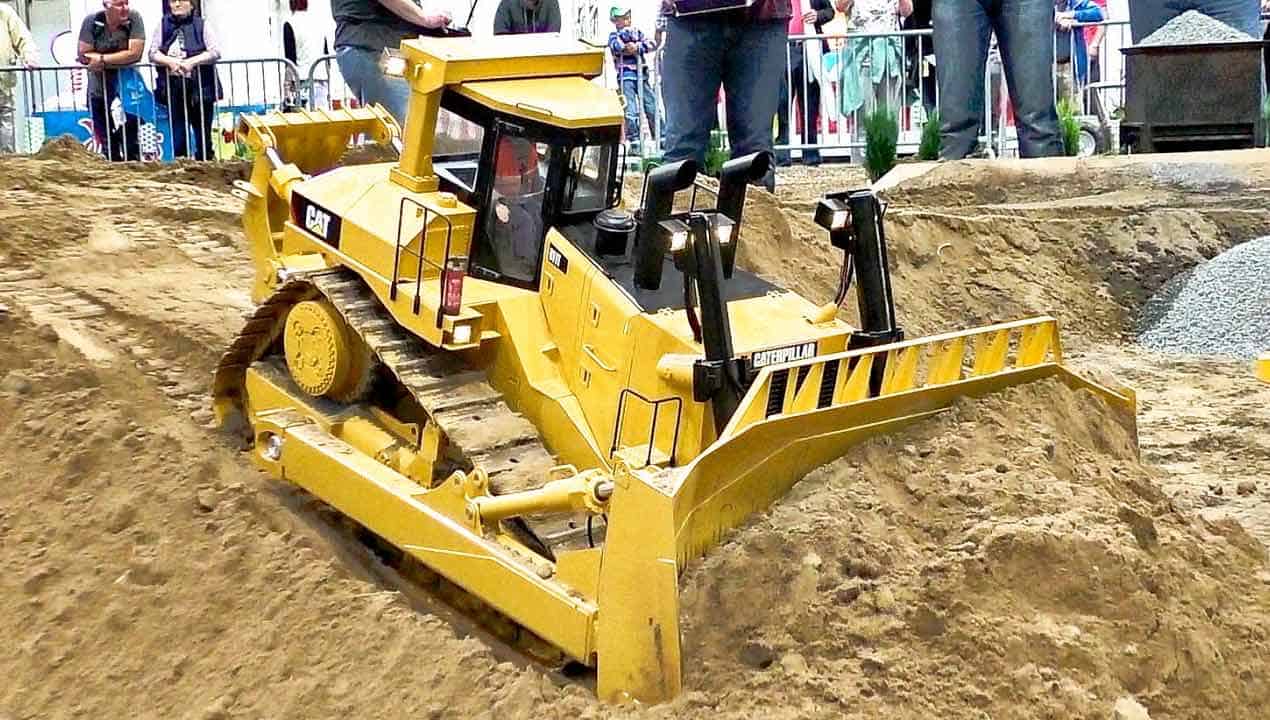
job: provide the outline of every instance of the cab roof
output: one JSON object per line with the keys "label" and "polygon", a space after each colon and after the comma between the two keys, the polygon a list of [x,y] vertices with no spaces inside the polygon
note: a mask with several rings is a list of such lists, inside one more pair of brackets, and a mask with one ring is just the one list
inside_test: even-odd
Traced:
{"label": "cab roof", "polygon": [[567,129],[577,129],[622,125],[623,111],[617,95],[612,90],[604,89],[581,76],[478,81],[463,83],[454,88],[459,94],[475,102],[500,112]]}
{"label": "cab roof", "polygon": [[[539,33],[484,37],[440,37],[422,36],[402,41],[401,48],[404,54],[417,60],[427,60],[459,69],[469,69],[473,66],[485,64],[488,69],[502,61],[515,61],[509,76],[541,74],[575,74],[598,75],[602,69],[604,58],[604,48],[592,46],[556,33]],[[590,70],[573,70],[579,63]],[[567,72],[561,72],[563,64],[571,67]]]}

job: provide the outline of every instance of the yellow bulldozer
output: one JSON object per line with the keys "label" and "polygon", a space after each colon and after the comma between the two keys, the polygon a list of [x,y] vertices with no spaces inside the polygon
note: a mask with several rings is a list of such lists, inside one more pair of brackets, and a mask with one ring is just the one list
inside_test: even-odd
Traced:
{"label": "yellow bulldozer", "polygon": [[[240,182],[245,230],[257,272],[253,293],[258,307],[217,366],[212,397],[221,425],[243,437],[256,464],[275,478],[297,484],[379,538],[575,661],[594,668],[601,699],[664,702],[683,687],[677,583],[685,566],[816,467],[841,455],[852,443],[944,411],[956,400],[1051,376],[1133,408],[1132,393],[1100,387],[1064,369],[1056,321],[1043,317],[918,339],[904,339],[891,300],[881,202],[868,190],[828,194],[815,216],[845,256],[839,297],[816,303],[736,266],[747,184],[766,173],[770,157],[759,154],[726,163],[712,192],[703,192],[692,161],[667,164],[647,172],[638,209],[623,209],[622,108],[616,94],[593,83],[604,63],[602,50],[554,36],[407,39],[400,48],[411,98],[404,130],[380,107],[247,116],[238,131],[257,156],[250,180]],[[354,138],[397,148],[397,161],[338,165]],[[837,317],[854,277],[862,328]],[[445,131],[461,127],[470,142],[452,143]]]}

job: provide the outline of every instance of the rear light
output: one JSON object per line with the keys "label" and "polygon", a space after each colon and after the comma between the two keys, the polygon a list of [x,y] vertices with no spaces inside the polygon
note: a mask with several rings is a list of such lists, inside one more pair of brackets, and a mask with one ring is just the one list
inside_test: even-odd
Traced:
{"label": "rear light", "polygon": [[467,260],[466,256],[456,256],[448,258],[442,272],[441,282],[442,286],[442,297],[441,310],[443,314],[453,316],[459,314],[462,306],[462,292]]}

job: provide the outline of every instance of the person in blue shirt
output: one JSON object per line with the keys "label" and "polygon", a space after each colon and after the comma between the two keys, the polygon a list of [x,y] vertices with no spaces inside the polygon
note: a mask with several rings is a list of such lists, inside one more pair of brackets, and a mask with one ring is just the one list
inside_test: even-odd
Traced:
{"label": "person in blue shirt", "polygon": [[1102,9],[1092,0],[1055,0],[1055,58],[1057,77],[1058,98],[1074,98],[1077,89],[1084,86],[1088,71],[1088,57],[1083,28],[1072,29],[1075,24],[1100,22],[1105,19]]}
{"label": "person in blue shirt", "polygon": [[641,137],[640,110],[641,106],[651,132],[655,134],[656,128],[657,105],[649,71],[652,58],[645,56],[656,50],[657,45],[631,24],[631,11],[629,6],[623,4],[610,7],[610,19],[616,28],[609,36],[608,46],[613,57],[619,82],[625,102],[625,121],[626,139],[629,144],[638,143]]}

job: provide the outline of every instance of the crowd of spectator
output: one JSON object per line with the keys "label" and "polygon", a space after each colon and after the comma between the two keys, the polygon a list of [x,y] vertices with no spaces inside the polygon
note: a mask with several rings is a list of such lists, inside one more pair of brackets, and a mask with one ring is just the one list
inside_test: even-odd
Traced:
{"label": "crowd of spectator", "polygon": [[[857,146],[864,140],[862,118],[881,108],[899,119],[909,108],[940,109],[941,154],[950,159],[979,153],[985,110],[985,67],[991,54],[998,56],[1023,158],[1062,153],[1055,99],[1076,98],[1084,87],[1101,79],[1107,0],[662,0],[652,38],[633,25],[630,5],[616,2],[608,11],[613,30],[607,39],[617,84],[625,102],[626,140],[642,153],[652,142],[668,161],[693,158],[704,164],[713,131],[724,129],[733,155],[793,146],[804,164],[819,164],[818,140],[825,129],[846,127]],[[222,92],[213,64],[221,57],[216,36],[200,16],[198,0],[164,0],[163,22],[152,33],[148,60],[156,66],[154,101],[168,110],[176,156],[210,158],[212,111]],[[405,81],[382,72],[382,55],[415,34],[444,32],[454,19],[433,0],[331,0],[336,62],[350,89],[366,103],[380,103],[401,121],[405,119],[409,95]],[[94,135],[112,160],[138,159],[139,122],[128,89],[142,80],[129,67],[141,60],[146,41],[142,18],[125,0],[101,0],[102,9],[85,17],[79,32],[78,59],[89,71],[87,91]],[[1186,10],[1197,9],[1249,34],[1260,36],[1260,0],[1128,0],[1134,43]],[[563,23],[558,0],[500,0],[490,28],[494,34],[560,32]],[[11,7],[0,3],[0,66],[36,63],[31,36]],[[0,152],[14,150],[13,73],[0,73]],[[308,0],[289,0],[292,14],[303,19]],[[716,113],[702,111],[719,103],[725,108],[723,128]],[[782,148],[777,164],[790,164],[793,154]],[[306,39],[292,38],[297,58]]]}

